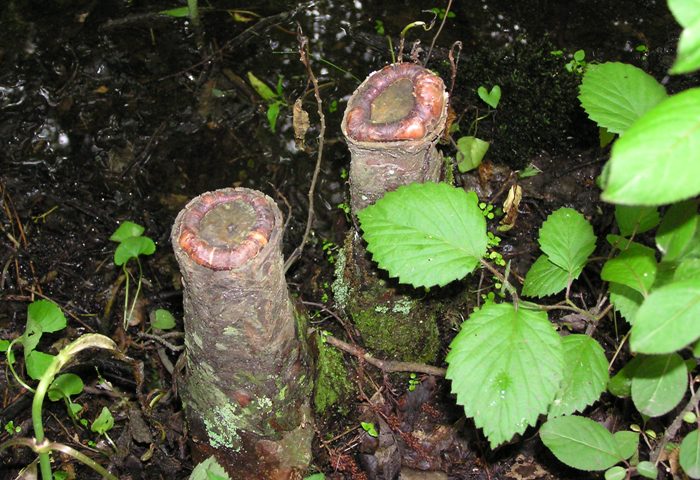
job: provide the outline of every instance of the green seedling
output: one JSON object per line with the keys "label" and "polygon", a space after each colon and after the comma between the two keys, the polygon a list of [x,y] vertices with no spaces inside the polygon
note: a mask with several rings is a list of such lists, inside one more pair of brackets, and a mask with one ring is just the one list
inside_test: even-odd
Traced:
{"label": "green seedling", "polygon": [[586,70],[588,65],[585,59],[586,54],[584,50],[580,49],[573,53],[573,55],[570,61],[565,64],[565,68],[568,72],[573,73],[579,75],[583,75]]}
{"label": "green seedling", "polygon": [[375,20],[375,25],[374,27],[377,34],[383,36],[385,35],[385,29],[384,24],[382,20]]}
{"label": "green seedling", "polygon": [[474,136],[465,136],[457,139],[457,165],[458,169],[462,174],[476,168],[480,165],[490,146],[490,143]]}
{"label": "green seedling", "polygon": [[[57,355],[51,355],[35,350],[43,333],[53,333],[66,327],[66,319],[60,309],[54,304],[46,300],[39,300],[29,305],[27,313],[27,325],[24,333],[19,337],[11,341],[6,351],[7,364],[16,380],[25,388],[34,393],[32,408],[32,418],[34,438],[13,438],[0,445],[0,451],[11,446],[25,446],[38,453],[41,476],[43,480],[52,480],[50,454],[51,450],[58,450],[85,464],[106,478],[112,480],[117,479],[93,460],[85,455],[69,446],[49,441],[45,438],[42,415],[43,403],[47,394],[52,401],[67,397],[67,405],[73,419],[77,409],[70,400],[70,396],[82,392],[82,381],[76,375],[68,374],[57,376],[61,369],[66,365],[80,352],[89,348],[96,348],[116,351],[116,345],[110,338],[97,334],[87,334],[80,337],[60,350]],[[17,373],[14,367],[15,360],[12,349],[15,344],[24,346],[25,364],[28,374],[39,382],[36,389],[29,386]]]}
{"label": "green seedling", "polygon": [[446,13],[446,8],[441,8],[435,7],[428,10],[433,13],[437,16],[438,19],[443,20],[445,17],[450,18],[455,18],[456,16],[455,12],[450,11]]}
{"label": "green seedling", "polygon": [[379,434],[374,423],[370,422],[361,422],[361,424],[360,424],[362,428],[366,433],[372,437],[377,438]]}
{"label": "green seedling", "polygon": [[408,390],[410,391],[414,391],[419,384],[420,386],[420,381],[417,377],[416,373],[410,373]]}
{"label": "green seedling", "polygon": [[[109,240],[120,243],[114,252],[114,265],[121,266],[125,277],[125,294],[123,320],[123,329],[127,329],[137,303],[141,288],[143,275],[141,262],[139,257],[142,255],[152,255],[155,251],[155,245],[152,239],[142,235],[144,231],[144,227],[130,221],[124,221],[111,236]],[[129,291],[130,279],[134,279],[127,266],[130,260],[134,260],[138,268],[138,276],[135,280],[137,285],[131,304],[129,304]]]}
{"label": "green seedling", "polygon": [[250,70],[247,74],[249,82],[258,94],[268,105],[267,112],[267,119],[271,130],[274,134],[281,107],[288,107],[288,104],[284,97],[283,90],[283,76],[278,76],[278,80],[274,91],[265,83],[256,77]]}
{"label": "green seedling", "polygon": [[489,92],[485,86],[478,87],[477,92],[479,98],[492,108],[495,109],[497,108],[501,98],[501,87],[498,85],[494,85]]}
{"label": "green seedling", "polygon": [[103,407],[99,415],[95,419],[91,425],[91,431],[96,433],[101,436],[104,436],[109,443],[116,449],[116,446],[112,440],[109,436],[107,432],[113,428],[114,424],[114,420],[113,416],[110,411],[107,407]]}
{"label": "green seedling", "polygon": [[13,421],[11,420],[5,424],[4,428],[7,433],[12,436],[21,432],[21,427],[19,426],[15,426]]}
{"label": "green seedling", "polygon": [[168,310],[162,309],[158,309],[151,313],[151,327],[155,329],[162,330],[168,330],[172,329],[176,326],[176,322],[174,317]]}

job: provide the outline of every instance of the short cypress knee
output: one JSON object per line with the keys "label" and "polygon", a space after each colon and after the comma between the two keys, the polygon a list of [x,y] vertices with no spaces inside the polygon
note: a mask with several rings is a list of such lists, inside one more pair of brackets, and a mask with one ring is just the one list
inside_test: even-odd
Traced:
{"label": "short cypress knee", "polygon": [[243,188],[229,188],[203,194],[191,201],[177,217],[172,232],[172,242],[182,274],[185,317],[186,364],[181,393],[196,459],[203,459],[213,454],[234,479],[290,479],[307,466],[310,459],[313,430],[308,413],[311,385],[310,368],[304,341],[300,337],[305,332],[289,296],[284,276],[281,243],[283,225],[277,205],[263,193]]}

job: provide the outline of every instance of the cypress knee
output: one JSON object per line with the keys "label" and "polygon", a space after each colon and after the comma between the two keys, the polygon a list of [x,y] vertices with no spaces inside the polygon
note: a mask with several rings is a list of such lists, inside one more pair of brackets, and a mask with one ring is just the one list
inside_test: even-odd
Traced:
{"label": "cypress knee", "polygon": [[310,460],[313,429],[309,423],[310,367],[303,337],[304,329],[290,299],[284,276],[281,249],[282,223],[280,210],[270,198],[259,192],[243,188],[228,189],[205,193],[194,199],[177,216],[172,232],[172,243],[182,273],[185,320],[186,369],[180,390],[190,431],[194,457],[201,460],[213,454],[233,479],[289,479],[305,468]]}
{"label": "cypress knee", "polygon": [[[442,157],[435,147],[446,124],[448,96],[442,79],[423,67],[410,63],[400,63],[387,66],[371,75],[359,86],[350,99],[341,125],[351,154],[350,181],[351,205],[353,214],[378,200],[387,192],[407,184],[417,182],[440,181]],[[334,286],[335,301],[351,316],[367,347],[384,356],[399,360],[433,362],[439,350],[439,335],[433,306],[419,298],[423,294],[399,286],[383,277],[374,264],[368,260],[363,244],[357,235],[350,233],[345,243],[344,266],[336,271],[337,276]]]}

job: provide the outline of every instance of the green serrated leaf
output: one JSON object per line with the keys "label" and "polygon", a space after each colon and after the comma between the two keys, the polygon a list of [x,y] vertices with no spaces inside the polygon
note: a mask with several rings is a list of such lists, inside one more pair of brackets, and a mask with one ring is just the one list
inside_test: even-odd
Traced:
{"label": "green serrated leaf", "polygon": [[586,335],[574,334],[563,338],[562,342],[564,354],[564,377],[556,396],[549,410],[549,418],[569,414],[579,411],[596,401],[604,390],[608,381],[608,363],[604,351],[597,341]]}
{"label": "green serrated leaf", "polygon": [[28,321],[40,325],[42,332],[51,333],[64,329],[67,324],[66,318],[60,308],[55,304],[47,300],[39,300],[32,303],[28,307]]}
{"label": "green serrated leaf", "polygon": [[631,396],[631,389],[632,379],[636,370],[641,362],[643,356],[638,356],[633,358],[616,374],[608,381],[607,389],[610,393],[620,398],[626,398]]}
{"label": "green serrated leaf", "polygon": [[669,72],[675,74],[691,73],[700,68],[700,20],[696,20],[696,22],[687,26],[681,33],[677,50],[677,57]]}
{"label": "green serrated leaf", "polygon": [[458,139],[457,144],[458,151],[457,154],[458,169],[462,174],[478,167],[481,163],[490,146],[489,142],[483,140],[473,136],[465,136]]}
{"label": "green serrated leaf", "polygon": [[269,102],[277,99],[277,95],[269,86],[259,79],[250,71],[246,74],[251,85],[262,99]]}
{"label": "green serrated leaf", "polygon": [[680,445],[679,462],[685,473],[692,478],[700,478],[700,436],[697,429],[688,434],[683,440]]}
{"label": "green serrated leaf", "polygon": [[[523,286],[522,295],[532,297],[542,297],[558,293],[566,288],[570,277],[567,271],[551,262],[546,255],[540,255],[528,271]],[[578,277],[581,271],[577,271],[573,277]]]}
{"label": "green serrated leaf", "polygon": [[164,309],[157,309],[153,314],[151,325],[154,329],[167,330],[174,328],[176,324],[175,318],[173,316],[168,310]]}
{"label": "green serrated leaf", "polygon": [[568,272],[573,279],[577,278],[591,253],[595,250],[596,238],[589,222],[578,212],[570,208],[560,208],[548,216],[539,231],[539,242],[541,249],[548,257],[550,261]]}
{"label": "green serrated leaf", "polygon": [[590,419],[578,416],[565,416],[548,420],[540,429],[540,436],[543,442],[560,461],[574,468],[587,471],[605,470],[626,459],[619,452],[617,443],[611,433],[601,425]]}
{"label": "green serrated leaf", "polygon": [[700,162],[696,161],[700,154],[700,88],[693,88],[667,98],[646,113],[613,145],[611,158],[606,167],[606,178],[602,199],[607,202],[631,205],[660,205],[680,201],[694,196],[700,193]]}
{"label": "green serrated leaf", "polygon": [[639,434],[631,431],[618,431],[613,434],[613,439],[617,447],[617,450],[621,457],[627,459],[633,456],[637,451],[639,443]]}
{"label": "green serrated leaf", "polygon": [[114,419],[111,413],[107,407],[103,407],[98,417],[94,421],[91,426],[91,431],[92,431],[101,435],[105,434],[108,431],[114,426]]}
{"label": "green serrated leaf", "polygon": [[642,477],[654,480],[658,478],[658,470],[655,464],[651,462],[647,461],[643,461],[636,465],[637,473]]}
{"label": "green serrated leaf", "polygon": [[452,342],[446,360],[448,364],[446,377],[452,381],[452,392],[456,394],[458,403],[464,406],[466,416],[474,418],[477,427],[482,428],[492,447],[497,446],[536,422],[539,415],[545,412],[554,398],[563,375],[563,352],[561,340],[544,312],[534,312],[522,308],[517,310],[510,304],[487,303],[479,310],[474,312],[463,325],[461,330]]}
{"label": "green serrated leaf", "polygon": [[631,330],[630,345],[633,351],[651,354],[660,354],[669,353],[679,350],[700,337],[700,322],[696,319],[700,318],[700,279],[669,283],[655,290],[645,299],[635,316],[634,324]]}
{"label": "green serrated leaf", "polygon": [[119,244],[114,254],[114,261],[115,265],[120,266],[124,264],[133,258],[137,258],[140,255],[152,255],[155,251],[155,243],[148,237],[141,236],[137,237],[131,237],[126,239]]}
{"label": "green serrated leaf", "polygon": [[627,477],[627,470],[623,467],[619,466],[615,466],[605,471],[604,480],[625,480]]}
{"label": "green serrated leaf", "polygon": [[655,257],[655,250],[635,242],[630,242],[626,250],[621,252],[617,256],[606,261],[601,271],[601,279],[609,282],[613,282],[627,286],[639,292],[646,297],[656,277],[657,263]]}
{"label": "green serrated leaf", "polygon": [[411,284],[415,287],[441,286],[463,277],[474,270],[487,250],[486,224],[475,194],[441,183],[409,184],[387,194],[375,204],[360,211],[358,215],[368,246],[374,260],[393,277],[397,277],[401,283]]}
{"label": "green serrated leaf", "polygon": [[681,258],[688,250],[694,246],[693,241],[698,228],[699,218],[697,214],[697,205],[695,201],[690,200],[672,205],[665,214],[656,233],[656,245],[663,255],[663,261],[672,261]]}
{"label": "green serrated leaf", "polygon": [[633,325],[636,314],[644,299],[641,293],[627,286],[611,282],[608,286],[610,301],[616,311],[631,325]]}
{"label": "green serrated leaf", "polygon": [[55,356],[35,350],[32,350],[25,358],[27,374],[34,380],[40,380],[53,361]]}
{"label": "green serrated leaf", "polygon": [[615,205],[615,217],[620,231],[620,235],[627,237],[633,234],[641,234],[654,228],[661,222],[657,207],[628,206],[624,205]]}
{"label": "green serrated leaf", "polygon": [[123,221],[120,225],[115,232],[111,235],[110,240],[116,242],[122,242],[128,238],[141,236],[145,230],[143,226],[130,221]]}
{"label": "green serrated leaf", "polygon": [[225,480],[230,480],[230,478],[222,466],[218,463],[213,455],[198,464],[193,470],[188,480],[210,480],[209,474],[214,474]]}
{"label": "green serrated leaf", "polygon": [[663,86],[651,76],[640,69],[631,65],[617,62],[589,65],[581,83],[579,99],[582,106],[590,118],[600,126],[604,127],[610,132],[621,134],[625,133],[635,121],[650,109],[666,98],[666,92]]}
{"label": "green serrated leaf", "polygon": [[670,411],[681,401],[687,389],[687,369],[683,360],[678,354],[673,353],[666,355],[644,356],[633,375],[631,389],[632,399],[637,409],[642,413],[651,417],[657,417]]}
{"label": "green serrated leaf", "polygon": [[52,401],[57,401],[65,398],[69,398],[73,395],[78,395],[83,391],[84,387],[83,381],[78,375],[70,373],[62,374],[55,378],[51,384],[48,391],[48,398]]}

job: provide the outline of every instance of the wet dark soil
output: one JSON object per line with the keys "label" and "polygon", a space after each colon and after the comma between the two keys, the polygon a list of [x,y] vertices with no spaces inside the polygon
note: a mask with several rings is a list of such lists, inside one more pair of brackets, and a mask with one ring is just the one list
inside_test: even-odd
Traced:
{"label": "wet dark soil", "polygon": [[[326,305],[313,318],[333,330],[331,291],[332,267],[327,258],[351,226],[339,205],[347,202],[346,175],[349,158],[338,127],[348,97],[366,75],[391,61],[386,34],[397,44],[399,32],[411,21],[432,18],[413,2],[320,1],[307,3],[214,1],[203,5],[203,31],[195,30],[187,19],[162,16],[156,12],[181,5],[177,1],[103,0],[6,0],[0,15],[0,308],[0,338],[13,339],[23,332],[28,302],[45,297],[57,303],[67,313],[69,328],[42,341],[45,352],[87,331],[109,334],[134,361],[131,365],[101,355],[86,357],[72,368],[86,381],[87,390],[75,400],[86,408],[82,416],[93,420],[105,404],[116,415],[111,444],[71,422],[61,404],[46,405],[45,426],[49,438],[71,445],[110,467],[121,478],[187,478],[192,467],[173,372],[180,351],[145,337],[148,313],[163,307],[182,318],[179,274],[168,242],[175,215],[189,199],[207,190],[237,185],[259,189],[276,199],[290,220],[284,237],[287,255],[299,243],[305,225],[316,140],[310,140],[306,151],[295,148],[290,105],[301,96],[312,118],[307,140],[319,134],[313,99],[297,50],[296,21],[310,38],[314,69],[319,77],[328,127],[316,200],[316,218],[310,243],[287,277],[292,291],[303,302]],[[568,205],[586,214],[600,234],[611,224],[610,208],[598,202],[595,179],[608,154],[598,146],[597,132],[581,112],[576,99],[579,77],[563,68],[573,51],[584,48],[587,61],[623,60],[643,67],[674,91],[682,86],[666,76],[679,30],[662,1],[568,2],[457,1],[428,63],[450,83],[448,52],[454,40],[463,42],[452,100],[459,129],[454,139],[477,128],[479,136],[493,143],[480,174],[458,175],[457,184],[477,189],[482,200],[500,205],[518,170],[533,163],[543,173],[521,182],[525,194],[514,229],[502,235],[501,253],[521,276],[537,255],[537,228],[553,209]],[[422,447],[405,436],[399,462],[418,470],[428,467],[448,472],[451,478],[593,478],[566,469],[541,447],[533,431],[512,444],[490,452],[479,432],[461,418],[444,382],[426,379],[422,387],[407,395],[404,377],[383,377],[347,357],[348,369],[357,370],[361,391],[348,408],[355,413],[379,408],[405,431],[426,433]],[[340,436],[355,421],[335,417],[320,419],[313,467],[333,478],[388,478],[392,469],[379,471],[368,438],[355,430]],[[129,331],[121,329],[123,288],[109,236],[124,219],[142,224],[158,248],[144,263],[142,296]],[[6,376],[0,377],[0,424],[12,422],[31,436],[30,395]],[[273,88],[281,78],[283,109],[273,132],[266,118],[267,106],[246,80],[249,71]],[[34,458],[26,449],[13,449],[0,455],[0,478],[12,478]],[[477,86],[500,84],[504,92],[500,109],[474,124],[488,110],[475,94]],[[625,418],[626,406],[606,399],[591,416],[610,422]],[[466,298],[471,307],[479,300],[467,282],[436,293],[441,299]],[[459,313],[446,314],[440,327],[444,351],[455,332]],[[55,467],[83,478],[95,477],[82,467],[58,455]],[[579,293],[584,301],[593,301],[599,288],[594,271]],[[434,33],[413,29],[407,39],[421,39],[424,60]],[[614,346],[614,332],[599,333],[607,349]],[[446,155],[455,155],[449,140],[442,147]],[[384,387],[385,399],[371,385]],[[550,54],[563,49],[564,58]]]}

